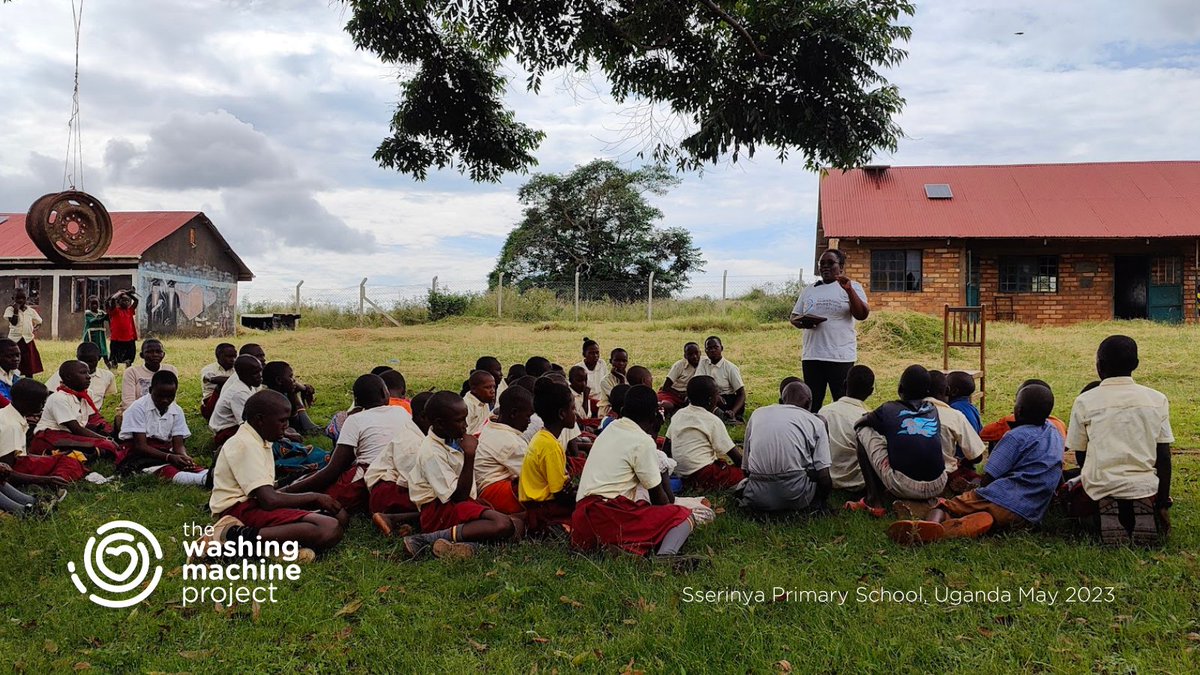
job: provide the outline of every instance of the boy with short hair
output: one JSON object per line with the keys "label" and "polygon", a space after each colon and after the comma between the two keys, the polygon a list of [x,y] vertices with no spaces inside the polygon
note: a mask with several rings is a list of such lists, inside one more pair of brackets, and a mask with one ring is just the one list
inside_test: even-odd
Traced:
{"label": "boy with short hair", "polygon": [[235,375],[234,364],[238,355],[236,347],[230,343],[219,343],[215,349],[215,361],[203,367],[200,372],[202,388],[201,405],[200,411],[202,416],[206,421],[210,419],[222,387],[229,379]]}
{"label": "boy with short hair", "polygon": [[971,400],[976,388],[974,377],[965,371],[953,371],[947,375],[947,388],[948,402],[950,406],[964,415],[968,422],[978,435],[982,430],[981,413]]}
{"label": "boy with short hair", "polygon": [[724,423],[713,413],[717,391],[716,382],[710,376],[696,376],[689,379],[687,395],[690,404],[676,412],[667,431],[667,437],[670,441],[672,458],[677,462],[676,472],[683,480],[684,486],[696,491],[721,490],[733,488],[746,478],[741,468],[743,454],[732,440]]}
{"label": "boy with short hair", "polygon": [[495,392],[494,401],[498,402],[499,397],[508,386],[503,377],[503,367],[499,360],[493,356],[484,356],[477,359],[475,366],[475,370],[483,370],[492,374],[495,382]]}
{"label": "boy with short hair", "polygon": [[[982,441],[991,444],[998,442],[1011,429],[1016,417],[1010,414],[998,420],[983,427],[979,434]],[[1067,425],[1057,417],[1051,415],[1048,420],[1060,433],[1065,440],[1067,436]],[[1016,392],[1018,396],[1024,387],[1035,384],[1051,389],[1050,385],[1041,379],[1032,378],[1024,381],[1020,384]]]}
{"label": "boy with short hair", "polygon": [[469,391],[462,397],[468,409],[467,428],[468,434],[478,437],[490,419],[496,398],[496,380],[489,371],[477,370],[472,372],[468,381]]}
{"label": "boy with short hair", "polygon": [[825,421],[828,431],[831,460],[830,473],[833,488],[862,493],[864,483],[858,458],[856,424],[868,411],[865,402],[874,393],[875,375],[868,366],[856,365],[850,368],[846,381],[846,395],[820,409],[817,415]]}
{"label": "boy with short hair", "polygon": [[54,454],[43,456],[30,456],[27,451],[29,424],[40,418],[46,401],[50,393],[43,384],[31,379],[23,379],[12,386],[12,404],[0,410],[0,461],[12,468],[7,481],[17,485],[38,485],[61,489],[69,483],[83,478],[88,472],[74,454]]}
{"label": "boy with short hair", "polygon": [[408,490],[411,471],[416,461],[417,453],[429,429],[430,424],[425,414],[427,404],[433,394],[429,392],[421,392],[412,398],[412,418],[369,466],[364,478],[370,492],[368,508],[372,514],[372,521],[384,536],[407,536],[419,523],[419,509],[411,500]]}
{"label": "boy with short hair", "polygon": [[613,387],[627,383],[626,371],[629,361],[627,350],[621,348],[617,348],[611,351],[609,363],[610,369],[608,374],[601,382],[599,393],[598,415],[602,417],[607,416],[611,409],[611,402],[610,397]]}
{"label": "boy with short hair", "polygon": [[123,445],[116,464],[121,473],[145,472],[152,473],[177,484],[203,486],[207,477],[208,470],[198,466],[186,451],[185,442],[190,435],[183,409],[175,402],[179,381],[174,373],[164,369],[156,372],[152,378],[149,393],[136,401],[126,410],[119,438]]}
{"label": "boy with short hair", "polygon": [[582,365],[575,365],[568,370],[568,380],[573,396],[575,413],[579,424],[584,427],[597,427],[599,423],[599,418],[595,416],[593,409],[595,399],[592,398],[591,391],[588,385],[588,371]]}
{"label": "boy with short hair", "polygon": [[17,343],[7,338],[0,338],[0,396],[6,401],[11,399],[11,389],[22,376],[20,369],[21,353]]}
{"label": "boy with short hair", "polygon": [[742,422],[746,400],[746,393],[739,367],[723,357],[723,344],[719,336],[710,336],[705,341],[704,346],[706,358],[701,360],[695,374],[712,377],[716,383],[718,391],[717,407],[723,412],[719,413],[726,422]]}
{"label": "boy with short hair", "polygon": [[[402,408],[412,415],[412,407],[411,402],[407,397],[407,386],[406,381],[402,373],[393,369],[390,369],[378,374],[383,381],[388,390],[389,397],[388,405]],[[339,435],[341,426],[339,424]]]}
{"label": "boy with short hair", "polygon": [[929,370],[931,382],[930,389],[930,397],[936,400],[944,403],[948,403],[948,382],[947,375],[943,372],[939,370]]}
{"label": "boy with short hair", "polygon": [[504,541],[511,538],[517,530],[511,518],[478,502],[474,474],[474,463],[478,442],[475,437],[467,433],[467,406],[464,400],[452,392],[442,391],[433,395],[426,408],[431,428],[418,450],[417,459],[410,475],[409,496],[419,509],[422,534],[404,537],[404,547],[410,556],[418,557],[430,549],[435,557],[465,558],[473,556],[479,543]]}
{"label": "boy with short hair", "polygon": [[778,514],[819,513],[828,511],[827,499],[832,490],[829,468],[831,463],[826,425],[811,410],[812,392],[804,382],[793,382],[784,387],[779,404],[762,407],[755,410],[746,426],[743,465],[747,479],[738,504],[757,514],[769,516]]}
{"label": "boy with short hair", "polygon": [[923,520],[901,520],[889,526],[888,535],[892,540],[903,545],[927,543],[949,538],[975,538],[992,531],[1023,528],[1041,522],[1062,478],[1063,439],[1047,421],[1055,400],[1049,389],[1040,385],[1032,385],[1021,389],[1013,411],[1016,423],[989,456],[981,487],[950,499],[939,499],[938,504]]}
{"label": "boy with short hair", "polygon": [[119,427],[123,412],[137,400],[149,393],[150,383],[155,373],[162,369],[173,373],[178,377],[178,371],[175,366],[164,363],[165,355],[165,350],[161,341],[157,339],[148,339],[143,341],[140,356],[144,363],[134,366],[127,367],[123,373],[122,386],[122,397],[121,404],[117,411],[114,426]]}
{"label": "boy with short hair", "polygon": [[47,398],[41,418],[36,427],[30,447],[31,454],[46,455],[61,449],[82,452],[89,457],[102,456],[117,457],[118,447],[111,439],[87,428],[88,421],[98,410],[87,390],[91,378],[87,364],[73,360],[62,363],[59,370],[61,385]]}
{"label": "boy with short hair", "polygon": [[474,470],[481,500],[491,504],[494,509],[509,515],[525,512],[518,495],[517,483],[529,443],[522,435],[528,428],[533,411],[533,397],[524,387],[509,387],[500,397],[500,411],[498,421],[488,424],[480,435]]}
{"label": "boy with short hair", "polygon": [[113,364],[122,364],[128,367],[132,365],[137,351],[136,343],[138,338],[136,316],[139,300],[133,288],[117,291],[107,299],[106,306],[110,329],[109,339],[110,345],[110,357]]}
{"label": "boy with short hair", "polygon": [[620,418],[625,399],[631,385],[621,384],[613,388],[609,395],[609,413],[602,419],[599,431],[603,431],[614,421]]}
{"label": "boy with short hair", "polygon": [[209,420],[209,428],[214,434],[214,446],[219,449],[225,441],[233,436],[242,424],[244,407],[248,399],[255,393],[262,389],[263,379],[263,363],[255,356],[247,354],[237,357],[234,366],[235,374],[222,386],[212,415]]}
{"label": "boy with short hair", "polygon": [[677,361],[672,365],[658,394],[660,405],[667,417],[687,405],[687,389],[688,383],[695,374],[701,358],[701,351],[699,345],[694,342],[687,342],[683,350],[683,358]]}
{"label": "boy with short hair", "polygon": [[290,364],[285,361],[272,361],[263,366],[263,385],[285,396],[291,404],[293,409],[290,426],[295,432],[288,435],[295,441],[300,441],[299,436],[310,436],[319,433],[324,430],[312,421],[307,414],[307,409],[312,401],[311,387],[302,383],[295,378],[294,371]]}
{"label": "boy with short hair", "polygon": [[253,541],[257,538],[270,541],[295,541],[304,548],[297,562],[310,562],[316,557],[314,552],[329,549],[341,541],[349,517],[335,499],[323,493],[286,494],[274,488],[275,470],[271,444],[281,438],[288,427],[291,411],[291,404],[278,392],[267,390],[254,393],[245,401],[243,422],[218,455],[213,470],[213,488],[209,506],[217,521],[210,536],[201,537],[201,542]]}
{"label": "boy with short hair", "polygon": [[1097,351],[1096,368],[1102,384],[1076,398],[1072,409],[1066,446],[1076,453],[1081,465],[1081,490],[1075,490],[1072,501],[1076,512],[1098,515],[1100,536],[1105,544],[1157,545],[1170,533],[1169,510],[1173,503],[1170,494],[1172,471],[1170,445],[1174,442],[1168,398],[1156,390],[1136,383],[1131,375],[1139,365],[1137,343],[1130,337],[1115,334],[1102,341]]}
{"label": "boy with short hair", "polygon": [[337,500],[348,513],[360,512],[367,508],[370,496],[365,476],[369,466],[406,427],[412,416],[403,408],[388,405],[388,392],[381,376],[366,374],[356,379],[353,386],[354,401],[364,409],[347,418],[328,464],[316,472],[294,482],[282,490],[289,493],[306,492],[324,492]]}
{"label": "boy with short hair", "polygon": [[[76,359],[88,365],[91,378],[88,388],[88,392],[97,410],[90,416],[86,427],[104,436],[112,436],[114,431],[113,426],[105,420],[99,411],[103,409],[105,399],[108,395],[117,394],[115,376],[110,370],[97,368],[101,357],[99,348],[94,342],[83,342],[76,349]],[[46,385],[49,390],[53,391],[57,389],[61,383],[61,379],[56,371],[47,381]]]}
{"label": "boy with short hair", "polygon": [[[571,523],[571,542],[577,548],[588,552],[605,546],[614,546],[638,555],[676,556],[696,526],[690,509],[673,504],[673,497],[663,484],[654,437],[660,423],[657,396],[653,389],[638,385],[631,388],[626,397],[622,418],[615,421],[598,437],[586,463],[577,493],[577,502]],[[640,486],[648,491],[650,502],[632,500]]]}
{"label": "boy with short hair", "polygon": [[568,387],[549,378],[541,378],[535,386],[533,406],[544,425],[529,444],[521,467],[518,488],[519,499],[526,512],[527,531],[531,534],[543,534],[566,525],[570,522],[575,503],[574,491],[570,489],[566,452],[557,440],[564,430],[575,426],[574,402]]}

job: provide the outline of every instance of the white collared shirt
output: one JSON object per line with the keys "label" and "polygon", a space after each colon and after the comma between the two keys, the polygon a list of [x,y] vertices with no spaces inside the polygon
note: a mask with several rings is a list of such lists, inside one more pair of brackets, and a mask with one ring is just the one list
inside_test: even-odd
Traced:
{"label": "white collared shirt", "polygon": [[187,438],[191,436],[182,407],[172,401],[165,413],[160,412],[148,393],[138,400],[125,411],[119,436],[120,440],[125,441],[133,438],[134,433],[144,433],[149,438],[170,442],[176,436]]}
{"label": "white collared shirt", "polygon": [[[409,498],[419,508],[436,500],[445,503],[449,502],[452,495],[457,491],[459,480],[465,460],[462,451],[451,447],[430,430],[418,450],[416,461],[409,477]],[[477,495],[477,487],[472,474],[469,496],[474,499]]]}

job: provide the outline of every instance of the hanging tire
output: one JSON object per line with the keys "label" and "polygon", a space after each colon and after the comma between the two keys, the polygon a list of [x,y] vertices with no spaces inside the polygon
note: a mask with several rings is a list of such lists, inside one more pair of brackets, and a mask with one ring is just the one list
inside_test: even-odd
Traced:
{"label": "hanging tire", "polygon": [[111,245],[113,230],[111,217],[102,203],[94,197],[84,192],[71,190],[44,195],[33,203],[26,216],[26,232],[40,251],[51,261],[62,264],[92,262],[100,259]]}

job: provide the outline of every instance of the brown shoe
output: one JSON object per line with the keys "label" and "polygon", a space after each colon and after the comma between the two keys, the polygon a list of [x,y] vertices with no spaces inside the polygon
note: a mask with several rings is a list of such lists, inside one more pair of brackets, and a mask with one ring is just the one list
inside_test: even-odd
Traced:
{"label": "brown shoe", "polygon": [[907,546],[931,543],[946,538],[946,529],[942,524],[923,520],[900,520],[891,524],[887,531],[888,537],[894,542],[900,545]]}
{"label": "brown shoe", "polygon": [[951,519],[944,521],[945,538],[977,538],[987,533],[994,524],[994,518],[987,512],[978,512],[959,518]]}
{"label": "brown shoe", "polygon": [[213,542],[220,544],[226,541],[226,534],[230,528],[238,526],[244,526],[243,522],[232,516],[227,515],[220,518],[215,524],[211,535],[202,535],[197,541],[200,546],[201,553],[196,556],[189,556],[188,563],[193,564],[203,562],[211,558],[205,552]]}
{"label": "brown shoe", "polygon": [[924,520],[933,508],[930,502],[922,500],[907,500],[901,499],[893,502],[892,508],[897,517],[897,520]]}
{"label": "brown shoe", "polygon": [[442,559],[464,560],[474,557],[479,544],[459,542],[457,543],[444,539],[439,539],[432,544],[432,552],[435,558]]}

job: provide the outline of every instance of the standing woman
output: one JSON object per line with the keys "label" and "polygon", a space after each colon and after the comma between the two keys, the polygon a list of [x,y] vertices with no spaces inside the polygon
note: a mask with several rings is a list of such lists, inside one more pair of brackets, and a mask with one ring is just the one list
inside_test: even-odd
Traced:
{"label": "standing woman", "polygon": [[84,313],[84,323],[82,341],[94,343],[98,346],[100,354],[107,367],[111,369],[113,365],[109,357],[106,324],[109,320],[107,314],[101,307],[100,302],[97,296],[89,296],[87,300],[87,307]]}
{"label": "standing woman", "polygon": [[14,292],[12,305],[6,308],[3,316],[9,323],[8,337],[18,345],[21,356],[19,369],[22,375],[29,377],[39,374],[43,370],[40,355],[35,344],[35,331],[42,323],[42,319],[36,310],[27,305],[27,295],[24,289],[19,288]]}
{"label": "standing woman", "polygon": [[828,387],[835,401],[845,394],[846,377],[857,358],[857,339],[855,323],[867,318],[870,312],[866,295],[861,285],[845,276],[843,269],[847,257],[838,249],[829,249],[819,259],[818,270],[822,280],[805,288],[797,301],[790,318],[791,325],[806,331],[802,341],[802,372],[804,381],[812,391],[811,411],[815,413],[822,407]]}

